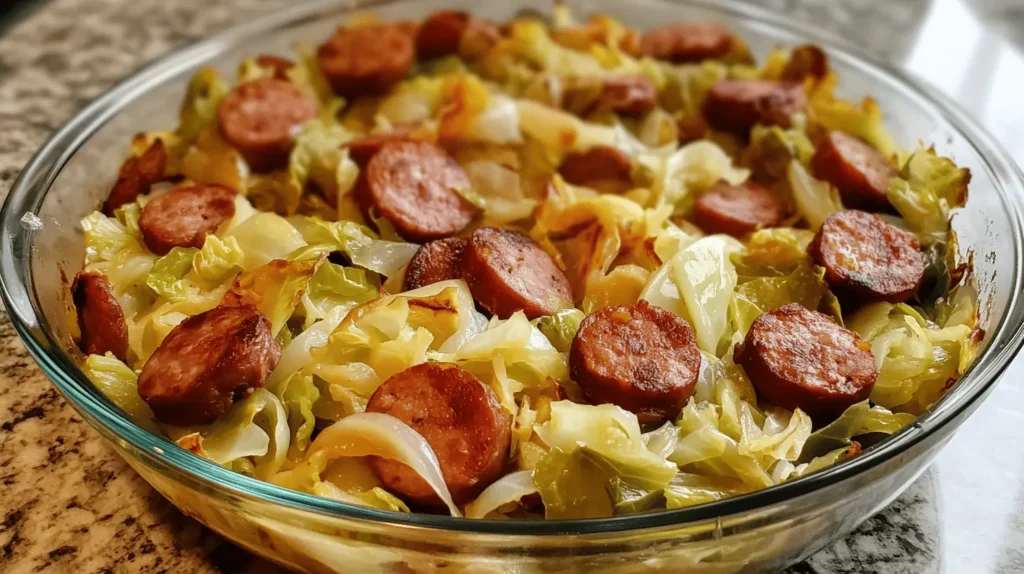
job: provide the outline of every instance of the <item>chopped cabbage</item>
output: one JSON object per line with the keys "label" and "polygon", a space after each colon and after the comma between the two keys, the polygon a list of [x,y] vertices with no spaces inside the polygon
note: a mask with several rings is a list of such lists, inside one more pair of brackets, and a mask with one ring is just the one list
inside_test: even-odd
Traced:
{"label": "chopped cabbage", "polygon": [[364,226],[350,221],[328,222],[317,218],[299,217],[291,220],[300,231],[305,242],[325,252],[340,251],[349,256],[353,264],[378,273],[386,277],[397,275],[413,256],[418,248],[415,244],[388,241],[377,239],[376,235]]}
{"label": "chopped cabbage", "polygon": [[276,337],[302,300],[304,294],[322,260],[306,261],[293,261],[275,260],[255,270],[241,274],[233,282],[220,305],[227,306],[253,305],[270,321],[272,332]]}
{"label": "chopped cabbage", "polygon": [[729,303],[737,283],[737,274],[730,256],[742,250],[742,245],[733,238],[721,234],[700,239],[681,250],[651,276],[641,294],[642,298],[653,304],[674,312],[689,321],[694,329],[699,348],[709,353],[716,354],[719,343],[727,329]]}
{"label": "chopped cabbage", "polygon": [[237,238],[230,236],[222,238],[212,234],[207,236],[201,249],[195,252],[192,262],[192,266],[197,276],[209,282],[218,283],[240,270],[245,257]]}
{"label": "chopped cabbage", "polygon": [[155,420],[155,416],[149,407],[138,394],[137,375],[134,371],[108,352],[105,356],[95,355],[88,355],[84,367],[84,371],[86,375],[108,399],[131,416],[132,420],[141,427],[152,432],[159,432]]}
{"label": "chopped cabbage", "polygon": [[287,415],[291,434],[290,448],[303,453],[309,445],[316,423],[312,408],[320,397],[319,391],[313,383],[313,377],[299,373],[294,374],[273,387],[266,387],[279,398]]}
{"label": "chopped cabbage", "polygon": [[815,179],[798,160],[790,160],[787,170],[788,181],[798,210],[800,214],[812,230],[817,230],[828,217],[834,213],[845,210],[836,188],[827,182]]}
{"label": "chopped cabbage", "polygon": [[585,315],[576,308],[561,310],[551,315],[547,315],[533,321],[535,325],[547,338],[556,349],[561,352],[568,352],[571,343]]}
{"label": "chopped cabbage", "polygon": [[155,261],[146,279],[146,283],[157,295],[171,299],[181,298],[189,293],[188,284],[182,279],[192,268],[193,259],[198,255],[199,250],[191,248],[174,247],[168,254],[161,257]]}
{"label": "chopped cabbage", "polygon": [[226,237],[235,239],[244,255],[242,265],[245,270],[251,271],[269,263],[274,260],[287,258],[288,254],[307,244],[302,235],[289,221],[274,213],[262,212],[247,219],[228,233]]}
{"label": "chopped cabbage", "polygon": [[379,294],[379,289],[363,269],[351,267],[347,268],[333,263],[322,263],[309,282],[307,291],[302,297],[302,302],[305,312],[305,320],[304,327],[308,327],[318,320],[323,318],[335,308],[351,308],[358,304],[376,298]]}
{"label": "chopped cabbage", "polygon": [[532,472],[528,470],[523,470],[507,474],[487,487],[475,500],[467,504],[465,508],[465,514],[467,518],[484,518],[492,512],[499,512],[503,506],[517,502],[522,498],[537,491],[532,478]]}
{"label": "chopped cabbage", "polygon": [[909,158],[900,173],[900,177],[891,179],[887,195],[888,199],[901,215],[908,229],[918,234],[923,243],[944,242],[948,238],[950,223],[950,211],[965,204],[967,197],[967,187],[970,180],[970,170],[957,167],[951,160],[938,156],[932,149],[915,151]]}
{"label": "chopped cabbage", "polygon": [[[580,405],[565,400],[550,404],[550,420],[535,427],[535,433],[551,450],[543,457],[533,472],[533,480],[544,503],[548,518],[579,518],[611,515],[614,505],[638,498],[664,488],[676,473],[676,466],[646,448],[635,415],[613,405]],[[595,477],[605,477],[599,482]]]}
{"label": "chopped cabbage", "polygon": [[422,436],[397,418],[382,413],[362,413],[348,416],[322,431],[307,451],[310,457],[322,451],[328,460],[343,457],[374,455],[402,462],[417,472],[432,488],[438,496],[447,506],[452,516],[460,517],[461,513],[454,503],[443,478],[436,456],[430,446]]}
{"label": "chopped cabbage", "polygon": [[867,305],[859,309],[849,317],[848,327],[857,332],[871,344],[872,353],[881,371],[871,394],[871,401],[888,409],[919,415],[944,393],[947,383],[962,374],[966,365],[961,362],[961,355],[973,353],[974,342],[972,338],[973,325],[950,325],[940,328],[928,323],[916,309],[904,304],[895,305],[881,302]]}
{"label": "chopped cabbage", "polygon": [[638,157],[638,161],[649,173],[654,196],[652,203],[654,208],[672,204],[676,213],[683,214],[688,213],[692,207],[696,194],[708,188],[721,179],[733,185],[744,182],[749,176],[748,170],[734,166],[732,159],[723,149],[711,141],[702,140],[688,144],[667,157],[654,154],[643,154]]}
{"label": "chopped cabbage", "polygon": [[212,461],[223,466],[229,466],[240,459],[251,459],[256,477],[265,480],[274,475],[284,464],[289,447],[291,434],[286,413],[279,399],[266,389],[258,389],[246,398],[236,403],[212,424],[198,427],[176,427],[171,429],[171,435],[181,437],[197,433],[201,438],[200,444],[204,455]]}
{"label": "chopped cabbage", "polygon": [[220,102],[229,90],[214,68],[207,67],[197,71],[190,81],[179,115],[179,125],[176,134],[184,142],[193,142],[201,132],[215,124],[217,112]]}

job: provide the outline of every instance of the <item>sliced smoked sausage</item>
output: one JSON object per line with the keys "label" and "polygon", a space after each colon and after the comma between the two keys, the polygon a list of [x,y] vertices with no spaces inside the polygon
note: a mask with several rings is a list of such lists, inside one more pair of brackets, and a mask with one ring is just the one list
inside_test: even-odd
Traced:
{"label": "sliced smoked sausage", "polygon": [[559,168],[559,172],[566,182],[575,185],[586,185],[593,182],[614,180],[632,183],[631,175],[633,167],[632,161],[628,155],[614,147],[605,145],[596,145],[585,151],[569,153],[563,160]]}
{"label": "sliced smoked sausage", "polygon": [[500,27],[493,22],[479,19],[472,19],[461,37],[459,48],[459,55],[465,60],[474,60],[488,53],[501,40],[502,34]]}
{"label": "sliced smoked sausage", "polygon": [[172,425],[185,426],[211,423],[235,402],[263,385],[267,375],[276,365],[280,357],[280,349],[271,331],[270,322],[252,305],[232,307],[219,306],[209,311],[187,318],[170,332],[144,365],[138,381],[139,394],[161,422]]}
{"label": "sliced smoked sausage", "polygon": [[103,213],[111,217],[115,210],[124,205],[133,202],[140,195],[149,193],[151,186],[163,179],[167,164],[167,153],[162,140],[157,139],[143,152],[142,156],[128,158],[122,165],[119,172],[118,179],[112,188],[103,207]]}
{"label": "sliced smoked sausage", "polygon": [[416,52],[419,59],[426,60],[444,57],[458,53],[464,33],[469,29],[472,19],[469,13],[463,11],[447,10],[442,10],[434,13],[421,24],[416,37]]}
{"label": "sliced smoked sausage", "polygon": [[364,26],[353,28],[340,28],[318,49],[318,60],[323,71],[328,78],[335,92],[347,98],[382,94],[406,76],[414,61],[414,31],[402,23],[389,23]]}
{"label": "sliced smoked sausage", "polygon": [[456,191],[470,188],[470,180],[460,165],[437,145],[422,141],[392,141],[384,143],[368,162],[355,191],[356,198],[365,214],[374,208],[378,215],[390,221],[405,239],[415,242],[424,242],[454,235],[467,226],[477,214],[478,209]]}
{"label": "sliced smoked sausage", "polygon": [[833,184],[839,191],[843,201],[847,206],[877,211],[887,211],[889,207],[887,192],[889,181],[897,175],[897,171],[883,154],[860,140],[854,137],[838,131],[832,131],[822,138],[811,161],[812,171],[815,177]]}
{"label": "sliced smoked sausage", "polygon": [[800,83],[759,80],[727,80],[719,82],[709,91],[703,107],[703,115],[708,124],[713,128],[746,137],[754,125],[758,124],[790,127],[792,115],[804,111],[806,103],[806,96]]}
{"label": "sliced smoked sausage", "polygon": [[[409,425],[425,439],[437,457],[444,480],[456,504],[463,504],[471,500],[502,474],[510,450],[512,417],[500,404],[494,392],[469,372],[452,363],[431,362],[413,366],[391,377],[378,387],[369,400],[366,411],[391,415]],[[431,487],[411,468],[399,462],[372,456],[368,461],[371,468],[389,490],[410,501],[432,508],[444,506]]]}
{"label": "sliced smoked sausage", "polygon": [[236,194],[231,188],[216,184],[201,184],[177,188],[146,203],[141,212],[139,226],[146,244],[150,251],[159,255],[166,255],[173,247],[190,247],[201,248],[207,235],[216,231],[220,224],[232,217],[235,211],[234,199]]}
{"label": "sliced smoked sausage", "polygon": [[644,55],[657,59],[667,60],[676,63],[691,63],[709,59],[720,58],[726,55],[732,50],[734,38],[733,34],[723,25],[716,23],[678,23],[662,26],[648,31],[642,39],[641,50]]}
{"label": "sliced smoked sausage", "polygon": [[765,187],[751,181],[736,185],[731,185],[725,182],[718,182],[706,192],[697,197],[694,206],[694,220],[704,231],[711,234],[722,233],[740,237],[762,228],[778,226],[787,216],[786,205]]}
{"label": "sliced smoked sausage", "polygon": [[462,261],[467,241],[459,236],[427,242],[419,248],[408,264],[404,281],[404,290],[408,291],[438,282],[462,278]]}
{"label": "sliced smoked sausage", "polygon": [[781,79],[785,81],[801,82],[807,78],[821,79],[828,73],[828,59],[826,55],[819,47],[807,43],[794,49],[781,75]]}
{"label": "sliced smoked sausage", "polygon": [[129,343],[126,322],[122,309],[113,294],[111,286],[106,277],[100,273],[94,272],[78,274],[72,286],[72,299],[76,309],[81,337],[78,345],[85,354],[103,355],[108,352],[113,353],[122,362],[126,361]]}
{"label": "sliced smoked sausage", "polygon": [[262,78],[237,85],[222,101],[218,110],[218,125],[224,139],[241,153],[249,166],[256,172],[268,171],[285,166],[296,135],[303,124],[317,115],[317,104],[296,86],[284,80],[276,78]]}
{"label": "sliced smoked sausage", "polygon": [[559,310],[573,306],[572,291],[568,279],[549,254],[530,238],[516,231],[489,227],[476,229],[469,239],[463,259],[463,275],[476,302],[488,311],[502,319],[506,319],[520,309],[531,319],[551,314]]}
{"label": "sliced smoked sausage", "polygon": [[818,231],[809,247],[811,255],[817,264],[825,268],[825,279],[837,294],[856,302],[873,301],[904,302],[916,293],[923,279],[925,268],[925,258],[914,235],[889,223],[877,215],[861,211],[847,210],[829,216]]}
{"label": "sliced smoked sausage", "polygon": [[583,319],[570,347],[570,366],[572,379],[578,384],[589,402],[597,404],[612,403],[636,414],[641,423],[658,423],[675,418],[694,392],[700,368],[701,356],[691,327],[686,321],[675,314],[642,300],[633,305],[603,308]]}
{"label": "sliced smoked sausage", "polygon": [[790,303],[757,318],[751,326],[743,342],[735,346],[734,355],[735,362],[743,367],[760,397],[770,403],[789,409],[799,408],[809,414],[817,427],[832,420],[848,407],[869,397],[878,375],[869,343],[860,339],[859,335],[838,325],[825,315],[805,308],[797,303]]}
{"label": "sliced smoked sausage", "polygon": [[600,92],[588,113],[609,111],[623,116],[632,117],[641,116],[654,109],[657,105],[657,93],[654,85],[647,77],[635,75],[633,76],[613,76],[604,80]]}
{"label": "sliced smoked sausage", "polygon": [[395,141],[406,141],[416,128],[412,125],[394,126],[391,131],[367,136],[345,143],[342,147],[348,149],[349,157],[359,166],[363,168],[385,143]]}

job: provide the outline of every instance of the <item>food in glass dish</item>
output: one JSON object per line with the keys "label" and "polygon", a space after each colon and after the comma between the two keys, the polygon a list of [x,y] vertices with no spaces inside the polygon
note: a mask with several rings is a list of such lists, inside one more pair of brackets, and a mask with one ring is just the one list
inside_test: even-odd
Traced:
{"label": "food in glass dish", "polygon": [[138,134],[103,207],[85,218],[85,265],[72,286],[77,337],[89,378],[140,425],[217,464],[289,488],[364,506],[482,518],[589,518],[695,505],[792,481],[855,455],[926,411],[971,366],[980,341],[976,292],[968,265],[957,262],[949,212],[965,203],[970,174],[928,148],[904,151],[887,133],[875,101],[842,101],[825,55],[812,45],[773,52],[758,66],[740,38],[718,24],[676,24],[640,33],[602,15],[579,22],[559,4],[549,22],[527,15],[501,25],[449,10],[419,22],[383,23],[368,15],[351,19],[318,47],[298,46],[291,56],[262,55],[243,61],[233,84],[206,68],[192,77],[175,130]]}

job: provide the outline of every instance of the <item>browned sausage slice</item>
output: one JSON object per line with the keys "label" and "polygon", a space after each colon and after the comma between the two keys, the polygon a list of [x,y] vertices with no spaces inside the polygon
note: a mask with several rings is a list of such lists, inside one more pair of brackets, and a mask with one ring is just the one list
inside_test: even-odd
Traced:
{"label": "browned sausage slice", "polygon": [[263,54],[258,56],[255,60],[257,65],[263,68],[273,71],[275,79],[288,80],[288,73],[296,64],[289,59],[274,55]]}
{"label": "browned sausage slice", "polygon": [[551,314],[559,310],[573,306],[572,292],[568,279],[549,254],[530,238],[518,232],[505,229],[487,227],[478,229],[470,237],[463,260],[463,275],[469,286],[474,299],[486,310],[502,319],[506,319],[521,309],[531,319]]}
{"label": "browned sausage slice", "polygon": [[690,63],[710,59],[723,57],[731,51],[734,38],[733,34],[720,23],[700,23],[696,24],[678,23],[652,29],[644,35],[641,46],[643,54],[653,58],[667,60],[677,63]]}
{"label": "browned sausage slice", "polygon": [[559,172],[565,181],[574,185],[586,185],[592,182],[615,180],[632,183],[631,175],[633,167],[632,161],[628,155],[614,147],[603,145],[597,145],[583,152],[572,152],[567,155],[559,167]]}
{"label": "browned sausage slice", "polygon": [[590,402],[615,404],[636,414],[641,423],[658,423],[675,418],[694,392],[700,368],[701,357],[692,329],[687,322],[675,314],[642,300],[638,304],[600,309],[583,320],[570,348],[571,375]]}
{"label": "browned sausage slice", "polygon": [[806,96],[800,83],[777,82],[764,80],[725,80],[717,83],[709,92],[703,108],[704,118],[712,128],[733,133],[742,136],[748,136],[751,129],[755,124],[791,126],[791,115],[804,111],[806,103]]}
{"label": "browned sausage slice", "polygon": [[[389,378],[371,396],[365,411],[387,414],[398,418],[423,436],[437,457],[442,475],[455,503],[462,504],[471,500],[502,474],[510,450],[512,418],[499,402],[494,392],[469,372],[454,364],[431,362],[414,366]],[[371,468],[389,490],[410,501],[432,508],[445,507],[432,488],[412,469],[397,461],[372,456],[369,460]]]}
{"label": "browned sausage slice", "polygon": [[813,78],[820,79],[828,73],[828,60],[826,55],[818,46],[808,44],[794,48],[780,78],[785,81],[800,82],[807,78]]}
{"label": "browned sausage slice", "polygon": [[897,175],[896,170],[882,153],[856,138],[839,131],[832,131],[819,142],[811,162],[811,166],[814,176],[835,185],[846,205],[870,210],[885,211],[889,208],[887,193],[889,181]]}
{"label": "browned sausage slice", "polygon": [[743,367],[760,397],[773,404],[789,409],[799,408],[809,414],[817,426],[830,421],[839,415],[848,407],[869,397],[878,375],[869,343],[860,339],[859,335],[838,325],[825,315],[805,308],[796,302],[763,314],[754,321],[743,342],[735,347],[735,362]]}
{"label": "browned sausage slice", "polygon": [[462,262],[467,240],[459,237],[452,237],[426,243],[419,248],[408,264],[403,286],[406,291],[415,289],[438,282],[462,278]]}
{"label": "browned sausage slice", "polygon": [[463,59],[472,60],[486,54],[501,40],[502,34],[500,27],[492,21],[472,19],[461,37],[459,48],[459,54]]}
{"label": "browned sausage slice", "polygon": [[221,102],[218,112],[218,123],[225,140],[239,151],[253,171],[269,171],[286,165],[294,139],[302,125],[316,116],[318,106],[296,86],[279,78],[262,78],[238,85]]}
{"label": "browned sausage slice", "polygon": [[342,147],[348,149],[349,156],[359,167],[364,167],[381,148],[386,143],[394,141],[403,141],[408,139],[415,129],[414,125],[401,125],[395,127],[389,132],[366,136],[343,144]]}
{"label": "browned sausage slice", "polygon": [[749,181],[738,185],[731,185],[725,182],[719,182],[695,200],[694,211],[695,222],[707,233],[725,233],[738,238],[761,228],[778,226],[787,216],[786,207],[774,194],[759,184]]}
{"label": "browned sausage slice", "polygon": [[641,116],[657,107],[657,93],[654,84],[647,78],[643,76],[616,76],[605,79],[598,96],[588,113],[608,111],[625,116],[632,117]]}
{"label": "browned sausage slice", "polygon": [[141,156],[128,158],[121,166],[117,180],[103,206],[103,213],[112,217],[114,211],[125,204],[132,202],[140,195],[149,193],[151,186],[161,180],[164,176],[167,163],[167,154],[162,140],[157,139],[149,146]]}
{"label": "browned sausage slice", "polygon": [[81,335],[79,346],[84,353],[102,355],[110,351],[122,362],[126,361],[129,342],[125,317],[121,308],[113,293],[109,281],[100,272],[78,274],[72,286],[72,299],[76,308]]}
{"label": "browned sausage slice", "polygon": [[458,53],[462,37],[469,27],[472,19],[468,12],[451,10],[442,10],[434,13],[423,22],[416,37],[416,48],[417,56],[422,60],[426,60],[444,57]]}
{"label": "browned sausage slice", "polygon": [[220,224],[232,217],[235,211],[234,198],[236,193],[228,187],[216,184],[202,184],[177,188],[148,202],[143,208],[139,220],[139,226],[147,247],[154,253],[161,255],[168,253],[173,247],[192,247],[201,248],[207,235],[216,231]]}
{"label": "browned sausage slice", "polygon": [[219,307],[188,318],[171,331],[143,367],[138,384],[139,394],[162,423],[181,426],[211,423],[235,402],[263,385],[267,375],[276,365],[280,357],[280,349],[271,331],[270,322],[253,306]]}
{"label": "browned sausage slice", "polygon": [[405,239],[415,242],[424,242],[453,235],[465,228],[477,214],[477,209],[456,191],[470,188],[470,181],[462,167],[441,148],[429,142],[393,141],[384,144],[368,163],[355,192],[357,201],[367,214],[372,206],[381,217],[390,221]]}
{"label": "browned sausage slice", "polygon": [[318,49],[318,57],[321,68],[330,81],[335,92],[349,98],[361,96],[382,94],[406,76],[414,60],[414,32],[407,26],[399,23],[363,26],[356,28],[340,28]]}
{"label": "browned sausage slice", "polygon": [[825,220],[810,246],[810,252],[816,263],[826,269],[825,278],[836,293],[857,302],[872,301],[904,302],[916,293],[922,281],[925,269],[925,258],[914,235],[887,222],[879,216],[862,211],[848,210],[831,215]]}

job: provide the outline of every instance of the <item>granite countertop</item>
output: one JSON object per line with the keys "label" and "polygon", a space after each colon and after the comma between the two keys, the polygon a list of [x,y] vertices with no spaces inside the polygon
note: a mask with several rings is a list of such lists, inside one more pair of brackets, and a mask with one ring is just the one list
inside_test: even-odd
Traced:
{"label": "granite countertop", "polygon": [[[58,394],[24,349],[6,315],[0,318],[0,571],[157,572],[268,572],[274,567],[250,556],[177,511],[122,461]],[[1024,424],[1024,363],[1017,361],[993,394],[959,432],[935,462],[898,500],[846,538],[791,569],[793,573],[914,572],[1024,572],[1024,464],[1011,429]],[[188,42],[289,4],[289,0],[123,0],[53,0],[0,38],[0,189],[5,194],[21,168],[49,134],[86,103],[144,63]],[[1024,157],[1024,112],[1018,103],[1024,62],[1014,47],[991,30],[1024,34],[1022,2],[1011,0],[976,1],[969,10],[963,0],[847,0],[765,0],[762,4],[825,27],[907,67],[964,103],[1018,158]]]}

